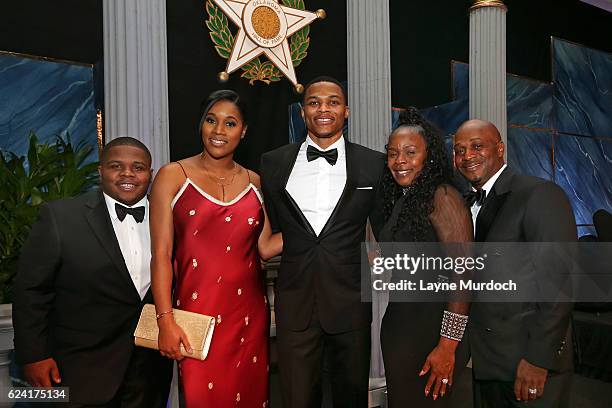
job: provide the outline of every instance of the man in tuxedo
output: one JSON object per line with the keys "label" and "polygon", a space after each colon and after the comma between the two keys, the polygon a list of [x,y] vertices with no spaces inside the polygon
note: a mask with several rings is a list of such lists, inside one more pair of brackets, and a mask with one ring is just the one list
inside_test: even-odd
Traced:
{"label": "man in tuxedo", "polygon": [[92,191],[75,198],[58,200],[41,206],[38,218],[22,251],[15,289],[15,298],[13,310],[16,358],[23,367],[26,380],[33,386],[47,387],[56,386],[69,387],[71,406],[130,407],[165,407],[172,373],[172,363],[155,351],[134,346],[133,335],[143,304],[153,302],[150,287],[150,246],[147,191],[151,180],[151,155],[146,146],[136,139],[123,137],[109,142],[102,150],[99,169],[101,190]]}
{"label": "man in tuxedo", "polygon": [[367,407],[370,348],[371,303],[361,303],[360,248],[365,238],[366,222],[374,206],[374,199],[384,165],[384,158],[382,154],[350,142],[343,137],[343,125],[349,114],[344,89],[338,81],[329,77],[318,77],[305,87],[302,113],[308,133],[306,141],[281,147],[262,156],[262,185],[272,229],[283,232],[284,247],[276,289],[275,305],[282,399],[284,408],[321,407],[321,375],[324,350],[329,359],[334,407]]}
{"label": "man in tuxedo", "polygon": [[[571,382],[572,354],[570,328],[571,304],[560,302],[544,302],[535,299],[527,303],[472,303],[469,326],[469,336],[473,365],[475,407],[520,407],[524,406],[543,407],[567,407]],[[472,191],[468,196],[475,228],[475,241],[492,242],[576,242],[576,226],[571,207],[565,194],[556,184],[539,178],[516,174],[504,162],[504,144],[497,129],[491,123],[479,120],[471,120],[464,123],[455,134],[454,157],[456,168],[471,183]],[[523,251],[521,255],[504,257],[505,264],[493,269],[492,274],[507,270],[515,280],[526,279],[538,287],[540,282],[562,282],[570,267],[545,250],[541,252]]]}

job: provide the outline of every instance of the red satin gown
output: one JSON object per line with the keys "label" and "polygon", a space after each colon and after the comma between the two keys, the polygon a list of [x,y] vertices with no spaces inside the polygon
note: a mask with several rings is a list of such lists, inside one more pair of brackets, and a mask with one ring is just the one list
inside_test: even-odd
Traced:
{"label": "red satin gown", "polygon": [[183,359],[179,366],[185,400],[187,408],[268,407],[268,349],[269,313],[257,246],[257,242],[264,223],[264,214],[259,193],[252,184],[230,202],[224,203],[207,194],[187,179],[173,201],[174,243],[174,261],[176,280],[174,303],[176,308],[213,316],[217,319],[209,354],[205,361],[188,358]]}

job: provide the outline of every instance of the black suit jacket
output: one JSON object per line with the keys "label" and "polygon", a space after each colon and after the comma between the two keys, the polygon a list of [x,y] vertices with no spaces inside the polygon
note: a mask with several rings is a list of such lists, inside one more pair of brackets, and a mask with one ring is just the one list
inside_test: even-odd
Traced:
{"label": "black suit jacket", "polygon": [[361,280],[360,276],[361,244],[365,239],[365,228],[367,220],[374,207],[375,198],[384,166],[384,155],[359,145],[346,142],[346,156],[347,178],[344,190],[332,214],[318,237],[298,206],[287,191],[286,186],[300,148],[300,143],[287,145],[263,155],[261,164],[262,184],[266,206],[273,230],[282,231],[284,247],[276,289],[275,305],[277,326],[297,331],[308,328],[315,306],[322,328],[329,333],[341,333],[368,325],[371,321],[371,305],[360,301]]}
{"label": "black suit jacket", "polygon": [[[546,368],[553,372],[561,372],[571,369],[572,352],[570,332],[571,303],[538,302],[535,298],[533,302],[481,303],[472,303],[469,326],[469,335],[475,378],[486,380],[514,381],[518,363],[522,357],[532,364]],[[576,242],[576,224],[570,204],[564,192],[555,184],[536,177],[520,175],[506,167],[495,183],[479,213],[476,223],[476,241],[495,242]],[[519,251],[511,256],[502,257],[504,265],[489,264],[494,273],[501,273],[502,268],[512,278],[536,284],[539,279],[563,280],[569,267],[553,254],[542,252],[537,254]]]}
{"label": "black suit jacket", "polygon": [[[41,206],[39,216],[22,251],[15,289],[13,313],[15,333],[15,346],[17,361],[22,364],[34,362],[53,357],[58,364],[63,386],[70,386],[70,401],[88,404],[105,404],[119,389],[135,349],[133,334],[143,303],[153,303],[150,289],[143,302],[131,279],[123,258],[102,193],[96,190],[75,198],[59,200]],[[161,359],[159,377],[170,375],[171,366],[155,352],[151,352],[146,358]],[[136,353],[150,352],[139,347]]]}

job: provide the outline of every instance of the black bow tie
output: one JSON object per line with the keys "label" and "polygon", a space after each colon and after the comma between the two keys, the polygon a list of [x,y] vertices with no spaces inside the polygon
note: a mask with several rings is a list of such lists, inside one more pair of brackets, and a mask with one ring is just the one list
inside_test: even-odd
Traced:
{"label": "black bow tie", "polygon": [[478,189],[480,190],[472,191],[468,192],[464,194],[464,197],[469,207],[471,207],[475,204],[482,206],[485,200],[486,196],[486,191],[482,189]]}
{"label": "black bow tie", "polygon": [[135,220],[135,221],[139,223],[143,222],[145,213],[145,206],[133,207],[127,207],[122,205],[118,203],[115,203],[115,208],[118,219],[122,222],[125,218],[127,214],[131,214]]}
{"label": "black bow tie", "polygon": [[322,157],[332,166],[336,164],[338,156],[338,152],[336,148],[326,151],[322,151],[310,145],[307,148],[307,158],[308,162],[318,159],[320,157]]}

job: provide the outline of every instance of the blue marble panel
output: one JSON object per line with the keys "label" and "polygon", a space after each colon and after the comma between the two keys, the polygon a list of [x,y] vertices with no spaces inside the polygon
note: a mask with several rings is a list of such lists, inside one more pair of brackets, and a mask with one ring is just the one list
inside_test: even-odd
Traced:
{"label": "blue marble panel", "polygon": [[469,112],[469,105],[467,99],[462,99],[444,104],[420,110],[424,117],[438,126],[444,134],[454,134],[458,128],[464,121],[468,120]]}
{"label": "blue marble panel", "polygon": [[469,99],[469,65],[466,63],[456,61],[452,61],[451,64],[453,88],[453,100],[465,99]]}
{"label": "blue marble panel", "polygon": [[579,137],[563,135],[557,135],[555,139],[555,182],[561,186],[568,195],[573,207],[577,224],[592,224],[592,214],[598,209],[602,208],[612,211],[612,140],[605,140],[586,137]]}
{"label": "blue marble panel", "polygon": [[577,227],[577,234],[578,238],[588,235],[591,235],[597,237],[597,233],[594,226],[590,225],[583,225]]}
{"label": "blue marble panel", "polygon": [[[28,136],[31,131],[36,133],[40,141],[53,142],[57,136],[65,137],[69,134],[73,145],[83,141],[93,146],[97,146],[96,113],[94,101],[93,67],[67,63],[41,60],[6,54],[0,54],[0,149],[22,155],[26,154],[28,143]],[[87,161],[97,161],[97,152],[94,148]]]}
{"label": "blue marble panel", "polygon": [[401,109],[392,109],[392,129],[394,129],[397,127],[399,120]]}
{"label": "blue marble panel", "polygon": [[552,112],[553,88],[552,84],[533,80],[513,75],[507,75],[507,96],[508,124],[527,126],[542,129],[550,129],[554,127]]}
{"label": "blue marble panel", "polygon": [[[510,74],[508,74],[506,83],[508,118],[508,123],[539,128],[549,129],[553,127],[552,112],[552,106],[553,88],[552,84]],[[469,99],[469,64],[453,61],[452,63],[453,85],[453,90],[454,100]]]}
{"label": "blue marble panel", "polygon": [[519,173],[531,175],[552,181],[554,180],[553,173],[552,153],[553,145],[553,135],[549,132],[539,131],[535,131],[531,129],[510,127],[508,130],[508,139],[507,158],[509,166],[514,170]]}
{"label": "blue marble panel", "polygon": [[293,143],[300,142],[304,141],[307,135],[306,127],[301,115],[302,104],[299,102],[297,102],[289,105],[289,143]]}
{"label": "blue marble panel", "polygon": [[467,99],[461,99],[449,103],[428,108],[422,109],[421,112],[424,117],[440,128],[444,136],[444,141],[450,156],[452,158],[453,144],[453,138],[456,131],[462,123],[468,120],[469,106]]}
{"label": "blue marble panel", "polygon": [[553,78],[555,85],[554,107],[556,114],[556,126],[559,131],[589,136],[612,137],[612,54],[599,51],[558,39],[553,39]]}

